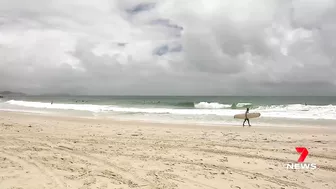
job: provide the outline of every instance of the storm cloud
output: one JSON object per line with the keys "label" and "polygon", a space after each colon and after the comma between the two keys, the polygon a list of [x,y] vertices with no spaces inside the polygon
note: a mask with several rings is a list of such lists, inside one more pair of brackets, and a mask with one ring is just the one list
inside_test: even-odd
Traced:
{"label": "storm cloud", "polygon": [[28,1],[18,0],[0,1],[0,90],[20,91],[32,94],[49,93],[65,93],[89,95],[268,95],[336,95],[336,0],[205,0],[186,1],[176,0],[84,0],[80,1],[64,0],[32,0]]}

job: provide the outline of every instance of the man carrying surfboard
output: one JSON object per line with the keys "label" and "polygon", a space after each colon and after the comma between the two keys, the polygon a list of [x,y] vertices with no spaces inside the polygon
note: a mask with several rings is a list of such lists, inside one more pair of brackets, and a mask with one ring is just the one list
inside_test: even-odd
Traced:
{"label": "man carrying surfboard", "polygon": [[249,112],[249,108],[247,108],[245,114],[245,118],[243,124],[243,128],[245,126],[245,122],[248,121],[249,126],[251,126],[249,121],[249,117],[248,119],[247,115]]}
{"label": "man carrying surfboard", "polygon": [[249,108],[248,106],[245,113],[243,113],[234,115],[234,118],[237,119],[244,119],[243,126],[243,127],[245,126],[245,122],[247,121],[249,125],[250,126],[251,126],[250,123],[249,119],[260,117],[261,114],[257,112],[251,113],[249,113]]}

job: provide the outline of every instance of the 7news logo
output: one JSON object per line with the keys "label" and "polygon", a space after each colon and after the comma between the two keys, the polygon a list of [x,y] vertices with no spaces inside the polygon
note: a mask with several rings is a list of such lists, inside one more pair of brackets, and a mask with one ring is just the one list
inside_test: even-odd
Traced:
{"label": "7news logo", "polygon": [[290,163],[286,164],[286,168],[289,169],[310,169],[312,170],[317,169],[317,165],[314,163],[304,163],[304,161],[308,155],[309,154],[308,150],[304,147],[296,147],[296,151],[301,154],[299,157],[298,161],[297,162],[299,163]]}

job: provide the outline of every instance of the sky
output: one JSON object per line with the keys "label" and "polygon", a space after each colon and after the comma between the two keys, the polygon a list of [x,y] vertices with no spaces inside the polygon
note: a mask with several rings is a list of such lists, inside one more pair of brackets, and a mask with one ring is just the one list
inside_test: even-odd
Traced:
{"label": "sky", "polygon": [[336,0],[170,0],[83,0],[79,1],[69,0],[0,0],[0,91],[8,90],[33,94],[60,93],[90,95],[247,95],[336,95]]}

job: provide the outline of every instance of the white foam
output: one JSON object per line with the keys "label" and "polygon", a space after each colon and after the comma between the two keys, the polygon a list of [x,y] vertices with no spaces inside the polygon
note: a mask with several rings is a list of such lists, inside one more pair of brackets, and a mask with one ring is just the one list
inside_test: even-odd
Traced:
{"label": "white foam", "polygon": [[243,102],[245,103],[238,103],[237,102],[236,107],[240,107],[241,109],[241,107],[250,106],[253,104],[251,103],[247,103]]}
{"label": "white foam", "polygon": [[[231,105],[220,104],[218,103],[212,103],[202,102],[197,104],[198,108],[194,109],[183,109],[161,108],[128,107],[124,107],[107,105],[81,104],[66,104],[56,103],[52,104],[43,102],[19,101],[11,100],[6,102],[7,104],[26,107],[42,109],[71,110],[86,111],[98,113],[103,112],[137,113],[150,114],[163,114],[195,116],[208,116],[208,115],[233,117],[234,114],[245,113],[241,110],[227,108]],[[261,112],[261,117],[278,118],[301,119],[323,119],[336,120],[336,105],[319,106],[296,104],[292,104],[290,105],[280,105],[262,106],[256,109],[249,110],[252,112]]]}
{"label": "white foam", "polygon": [[5,102],[12,105],[17,105],[19,106],[35,108],[50,109],[70,110],[72,110],[89,111],[94,112],[100,112],[102,108],[107,107],[105,106],[96,105],[88,104],[70,104],[52,103],[54,104],[41,102],[24,101],[8,100],[10,101]]}
{"label": "white foam", "polygon": [[195,104],[195,108],[204,109],[217,109],[230,108],[231,106],[232,105],[225,104],[221,104],[216,102],[212,102],[208,103],[209,102],[202,102]]}
{"label": "white foam", "polygon": [[160,108],[142,108],[128,107],[124,107],[104,105],[82,104],[63,104],[53,103],[55,104],[41,102],[23,101],[10,100],[10,101],[5,102],[12,105],[17,105],[27,107],[38,108],[49,109],[72,110],[86,111],[95,112],[103,112],[112,111],[116,112],[139,113],[144,113],[167,114],[190,115],[215,115],[230,116],[235,113],[237,113],[237,110],[227,110],[221,109],[223,110],[201,109],[182,109]]}
{"label": "white foam", "polygon": [[279,105],[263,106],[258,108],[254,110],[259,112],[265,117],[287,118],[291,118],[312,119],[336,119],[336,106],[332,105],[321,106],[313,105],[291,104],[289,105]]}

